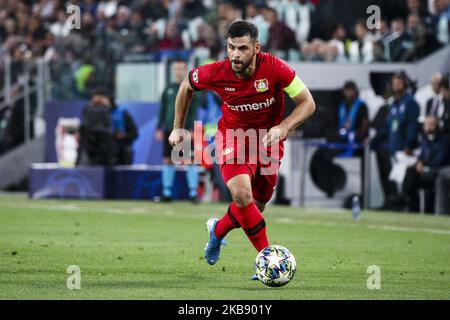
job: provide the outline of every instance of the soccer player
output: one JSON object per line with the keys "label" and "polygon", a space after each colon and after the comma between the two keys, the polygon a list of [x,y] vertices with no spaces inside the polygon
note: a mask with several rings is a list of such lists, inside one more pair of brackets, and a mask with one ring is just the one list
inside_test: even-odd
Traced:
{"label": "soccer player", "polygon": [[[230,25],[227,36],[227,59],[222,61],[197,67],[190,71],[187,79],[182,82],[176,99],[173,129],[169,137],[169,143],[177,150],[181,149],[185,133],[184,129],[184,119],[194,91],[207,89],[215,91],[222,99],[222,117],[219,121],[216,137],[216,153],[224,180],[232,196],[232,201],[226,214],[220,219],[209,219],[207,223],[210,238],[205,250],[205,259],[211,266],[219,260],[221,246],[227,233],[236,228],[242,227],[248,238],[258,252],[269,245],[264,218],[261,213],[272,196],[275,187],[280,161],[283,155],[283,142],[289,133],[293,131],[313,114],[315,105],[312,95],[290,66],[280,59],[269,54],[261,52],[261,45],[258,41],[258,31],[255,25],[246,21],[238,20]],[[284,112],[284,91],[295,102],[296,107],[291,114],[283,120]],[[266,155],[271,161],[262,161],[260,154]],[[257,139],[256,150],[251,142]]]}

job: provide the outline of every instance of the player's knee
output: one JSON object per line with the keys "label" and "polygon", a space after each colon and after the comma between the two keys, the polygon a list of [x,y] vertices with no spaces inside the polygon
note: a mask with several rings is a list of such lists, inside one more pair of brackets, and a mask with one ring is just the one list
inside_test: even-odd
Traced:
{"label": "player's knee", "polygon": [[232,194],[233,202],[239,207],[244,207],[248,205],[253,201],[252,192],[248,188],[239,186],[235,186],[231,188],[230,187],[231,196]]}

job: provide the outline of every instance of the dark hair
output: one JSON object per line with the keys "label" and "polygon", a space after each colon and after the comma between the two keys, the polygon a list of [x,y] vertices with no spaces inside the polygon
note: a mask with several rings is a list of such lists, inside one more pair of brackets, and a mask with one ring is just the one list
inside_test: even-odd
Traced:
{"label": "dark hair", "polygon": [[334,22],[330,24],[330,29],[328,30],[331,30],[331,33],[334,33],[337,29],[342,28],[346,30],[346,29],[343,23],[338,22]]}
{"label": "dark hair", "polygon": [[396,18],[392,19],[392,22],[400,22],[405,23],[405,19],[401,17],[394,17]]}
{"label": "dark hair", "polygon": [[417,88],[417,81],[410,78],[409,77],[406,73],[406,72],[402,70],[394,72],[391,78],[391,85],[394,78],[401,79],[404,85],[406,90],[409,91],[410,94],[414,94],[416,92]]}
{"label": "dark hair", "polygon": [[239,37],[248,36],[253,40],[257,40],[258,38],[258,30],[256,26],[252,23],[244,20],[240,20],[233,22],[228,29],[227,38],[232,38]]}
{"label": "dark hair", "polygon": [[362,19],[358,19],[355,23],[355,26],[359,25],[363,27],[364,29],[368,30],[367,23],[366,25],[366,20]]}
{"label": "dark hair", "polygon": [[349,80],[345,82],[343,87],[341,91],[352,90],[355,92],[356,96],[359,96],[359,89],[354,81],[350,80]]}
{"label": "dark hair", "polygon": [[441,80],[439,88],[440,87],[441,89],[445,89],[448,90],[449,88],[449,79],[446,77],[445,77]]}
{"label": "dark hair", "polygon": [[109,91],[104,87],[98,87],[91,91],[91,95],[92,97],[97,95],[106,96],[104,97],[109,97]]}
{"label": "dark hair", "polygon": [[408,77],[404,71],[400,70],[401,71],[397,71],[392,74],[391,81],[395,78],[400,79],[402,80],[406,88],[408,85],[409,80]]}
{"label": "dark hair", "polygon": [[179,57],[177,57],[171,60],[173,61],[170,62],[175,63],[183,63],[187,64],[187,63],[186,59]]}
{"label": "dark hair", "polygon": [[343,87],[344,90],[349,89],[353,90],[358,91],[358,88],[355,82],[351,80],[347,80],[349,81],[346,81]]}

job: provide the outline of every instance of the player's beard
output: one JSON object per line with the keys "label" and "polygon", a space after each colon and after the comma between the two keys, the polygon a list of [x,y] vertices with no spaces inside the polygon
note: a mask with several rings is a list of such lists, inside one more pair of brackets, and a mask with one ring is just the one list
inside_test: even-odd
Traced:
{"label": "player's beard", "polygon": [[[247,72],[247,70],[251,64],[253,59],[253,57],[247,62],[239,61],[235,60],[231,60],[231,66],[234,73],[241,75],[245,75]],[[234,62],[239,62],[239,64],[235,64]]]}

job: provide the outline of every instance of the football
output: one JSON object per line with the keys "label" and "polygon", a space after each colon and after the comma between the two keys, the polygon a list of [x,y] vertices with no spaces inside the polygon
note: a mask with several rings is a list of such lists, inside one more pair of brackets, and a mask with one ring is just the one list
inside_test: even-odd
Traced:
{"label": "football", "polygon": [[292,253],[285,247],[277,245],[271,245],[261,250],[258,254],[255,260],[255,270],[257,278],[264,284],[271,287],[280,287],[285,285],[291,281],[295,274],[296,270],[296,260]]}

